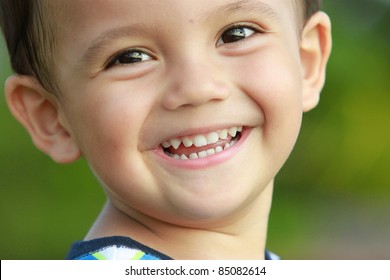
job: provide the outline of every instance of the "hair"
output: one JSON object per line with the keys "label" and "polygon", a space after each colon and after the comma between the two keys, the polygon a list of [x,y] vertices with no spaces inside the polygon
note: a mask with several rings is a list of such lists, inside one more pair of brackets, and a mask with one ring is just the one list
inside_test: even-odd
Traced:
{"label": "hair", "polygon": [[55,79],[55,62],[53,59],[58,42],[55,37],[55,24],[52,23],[53,13],[47,11],[49,8],[46,1],[36,0],[0,0],[0,23],[7,46],[13,71],[18,74],[34,76],[46,90],[56,95],[59,93]]}
{"label": "hair", "polygon": [[303,17],[304,21],[308,20],[311,16],[320,10],[322,2],[322,0],[303,0],[305,1],[300,1],[302,4]]}
{"label": "hair", "polygon": [[[58,44],[58,40],[55,36],[55,16],[53,12],[48,10],[50,1],[34,0],[0,0],[0,22],[10,57],[11,65],[14,72],[18,74],[34,76],[47,91],[58,96],[60,92],[55,77],[55,62],[53,58]],[[299,22],[304,24],[313,14],[320,10],[321,0],[294,0],[294,3],[297,7]]]}

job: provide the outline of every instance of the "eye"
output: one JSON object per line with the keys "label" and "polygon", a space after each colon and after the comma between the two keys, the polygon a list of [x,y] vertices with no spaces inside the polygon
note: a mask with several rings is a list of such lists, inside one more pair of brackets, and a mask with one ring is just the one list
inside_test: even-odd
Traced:
{"label": "eye", "polygon": [[153,58],[152,56],[142,51],[138,50],[126,50],[117,55],[115,55],[112,59],[111,58],[107,64],[106,68],[108,68],[112,67],[116,65],[121,65],[134,64],[152,60]]}
{"label": "eye", "polygon": [[230,28],[223,32],[217,43],[217,46],[224,44],[234,43],[245,39],[251,36],[257,32],[254,28],[245,26],[237,26]]}

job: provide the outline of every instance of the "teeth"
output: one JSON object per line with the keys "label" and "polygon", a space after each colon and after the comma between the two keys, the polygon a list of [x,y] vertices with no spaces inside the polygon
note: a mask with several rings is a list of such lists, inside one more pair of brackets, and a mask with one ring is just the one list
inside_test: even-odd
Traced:
{"label": "teeth", "polygon": [[230,136],[235,137],[237,133],[237,127],[233,127],[228,130],[229,135],[232,135]]}
{"label": "teeth", "polygon": [[[174,138],[168,141],[164,141],[161,146],[166,149],[173,147],[176,151],[182,143],[186,148],[193,146],[198,147],[202,147],[213,144],[217,143],[220,139],[224,140],[228,139],[229,135],[233,138],[237,136],[237,132],[242,132],[243,128],[242,126],[238,127],[232,127],[228,129],[223,129],[219,131],[212,132],[206,135],[197,135],[192,137]],[[236,141],[232,139],[230,143],[226,143],[224,147],[220,146],[215,147],[215,149],[210,149],[197,153],[193,153],[188,156],[184,155],[184,154],[180,156],[176,154],[172,154],[171,156],[176,159],[186,160],[191,159],[195,159],[202,158],[213,155],[229,148],[236,144]]]}
{"label": "teeth", "polygon": [[225,144],[225,146],[224,147],[218,146],[214,149],[209,149],[206,151],[202,151],[198,153],[193,153],[188,156],[190,157],[188,157],[185,155],[184,154],[180,156],[176,154],[171,154],[170,156],[178,160],[192,160],[201,158],[205,158],[214,154],[222,152],[222,151],[230,148],[236,144],[238,142],[233,140],[229,143]]}
{"label": "teeth", "polygon": [[182,141],[185,147],[189,147],[193,145],[193,143],[192,139],[191,139],[188,137],[184,137]]}
{"label": "teeth", "polygon": [[192,159],[198,159],[199,158],[198,154],[194,153],[190,154],[189,158]]}
{"label": "teeth", "polygon": [[163,148],[169,148],[171,146],[170,142],[163,142],[162,145]]}
{"label": "teeth", "polygon": [[174,149],[176,149],[180,146],[181,142],[181,140],[176,138],[175,139],[171,139],[170,142]]}
{"label": "teeth", "polygon": [[193,142],[196,147],[200,147],[205,146],[208,144],[207,141],[206,137],[202,135],[198,135],[194,137]]}
{"label": "teeth", "polygon": [[219,135],[220,139],[224,140],[227,139],[228,135],[228,133],[227,129],[223,129],[220,133]]}
{"label": "teeth", "polygon": [[210,149],[206,151],[208,156],[212,155],[216,153],[215,149]]}
{"label": "teeth", "polygon": [[198,153],[199,158],[204,158],[208,156],[207,153],[207,151],[202,151]]}
{"label": "teeth", "polygon": [[208,134],[207,137],[207,144],[213,144],[218,142],[219,140],[219,134],[216,132],[212,132]]}

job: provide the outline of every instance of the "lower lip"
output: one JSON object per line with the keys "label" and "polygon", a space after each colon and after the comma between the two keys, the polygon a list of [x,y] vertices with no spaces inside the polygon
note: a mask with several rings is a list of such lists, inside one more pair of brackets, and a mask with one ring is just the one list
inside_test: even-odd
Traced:
{"label": "lower lip", "polygon": [[203,158],[196,159],[192,160],[185,160],[175,159],[166,155],[161,147],[153,151],[157,156],[165,162],[169,164],[179,168],[192,169],[202,169],[210,167],[227,161],[236,155],[246,141],[252,131],[252,128],[244,128],[242,132],[241,131],[241,136],[238,142],[234,145],[228,149],[216,154]]}

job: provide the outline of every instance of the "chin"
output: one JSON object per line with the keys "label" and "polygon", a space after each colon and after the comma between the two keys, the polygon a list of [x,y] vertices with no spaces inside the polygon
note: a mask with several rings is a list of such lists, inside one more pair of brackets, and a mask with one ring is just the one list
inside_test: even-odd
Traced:
{"label": "chin", "polygon": [[212,200],[207,198],[191,201],[187,200],[180,203],[176,203],[174,211],[175,213],[179,213],[180,217],[175,218],[176,222],[182,226],[199,228],[210,227],[210,226],[215,227],[221,226],[233,220],[234,218],[242,215],[249,204],[248,201],[243,200],[239,201],[220,197],[222,198]]}

